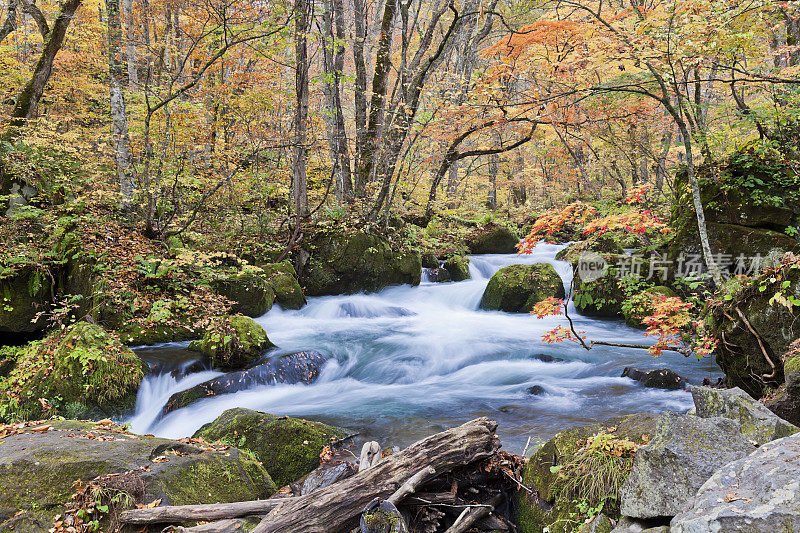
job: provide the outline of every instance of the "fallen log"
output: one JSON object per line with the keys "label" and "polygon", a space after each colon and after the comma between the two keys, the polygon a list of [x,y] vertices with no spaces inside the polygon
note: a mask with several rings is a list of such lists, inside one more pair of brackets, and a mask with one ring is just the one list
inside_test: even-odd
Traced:
{"label": "fallen log", "polygon": [[340,482],[305,496],[293,498],[271,511],[253,531],[253,533],[272,533],[294,531],[309,533],[334,533],[348,530],[356,525],[360,514],[371,501],[377,498],[386,499],[401,487],[424,466],[431,467],[438,473],[448,472],[454,468],[490,457],[500,448],[500,442],[494,433],[497,423],[482,417],[452,429],[433,435],[410,446],[398,454],[387,457],[376,465]]}
{"label": "fallen log", "polygon": [[270,499],[228,503],[170,506],[127,510],[121,513],[119,519],[121,523],[137,525],[183,523],[198,521],[210,521],[243,517],[253,515],[266,514],[284,503],[284,499]]}

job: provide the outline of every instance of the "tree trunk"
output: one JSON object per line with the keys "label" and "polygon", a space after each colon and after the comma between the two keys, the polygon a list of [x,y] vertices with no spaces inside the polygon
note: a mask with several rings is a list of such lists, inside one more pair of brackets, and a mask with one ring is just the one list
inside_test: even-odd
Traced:
{"label": "tree trunk", "polygon": [[501,446],[495,434],[497,424],[483,417],[421,440],[395,455],[389,456],[372,468],[362,471],[347,479],[307,495],[295,498],[274,510],[254,529],[253,533],[299,532],[308,533],[338,533],[356,526],[359,515],[370,502],[377,498],[386,499],[424,466],[432,466],[438,476],[460,465],[465,465],[492,456]]}
{"label": "tree trunk", "polygon": [[114,147],[119,187],[123,205],[129,205],[133,202],[134,188],[130,155],[130,142],[124,94],[122,87],[124,72],[121,60],[122,31],[120,17],[120,0],[106,0],[109,40],[110,107],[112,120],[112,140]]}
{"label": "tree trunk", "polygon": [[133,20],[133,9],[132,4],[133,0],[124,0],[123,6],[125,22],[127,73],[128,75],[128,84],[129,90],[135,90],[139,82],[138,79],[137,53],[136,47],[135,26]]}
{"label": "tree trunk", "polygon": [[7,11],[6,18],[3,24],[0,28],[0,43],[2,43],[5,38],[16,29],[16,18],[17,14],[16,11],[18,4],[18,0],[9,0]]}
{"label": "tree trunk", "polygon": [[307,155],[306,142],[306,132],[308,112],[308,75],[307,36],[309,17],[309,5],[307,0],[295,0],[294,5],[295,27],[294,37],[295,41],[296,69],[296,109],[294,119],[295,138],[293,149],[292,176],[292,186],[298,227],[308,215],[308,206],[306,172]]}

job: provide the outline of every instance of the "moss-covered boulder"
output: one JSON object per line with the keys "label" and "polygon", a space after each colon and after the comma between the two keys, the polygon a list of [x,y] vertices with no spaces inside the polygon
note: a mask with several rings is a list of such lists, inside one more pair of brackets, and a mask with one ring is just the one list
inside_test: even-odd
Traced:
{"label": "moss-covered boulder", "polygon": [[314,237],[309,250],[310,256],[301,277],[307,295],[312,296],[353,293],[362,291],[373,292],[391,285],[405,284],[418,285],[421,277],[421,258],[418,251],[399,251],[392,248],[391,244],[380,236],[362,231],[349,235],[339,231],[325,231]]}
{"label": "moss-covered boulder", "polygon": [[179,326],[153,325],[149,326],[134,324],[125,324],[120,327],[117,332],[121,341],[128,346],[149,346],[163,343],[189,341],[197,339],[203,335],[203,330],[199,329],[195,329],[191,326]]}
{"label": "moss-covered boulder", "polygon": [[[551,533],[566,533],[577,529],[582,520],[576,521],[579,511],[571,500],[562,496],[563,478],[559,475],[561,470],[575,460],[576,454],[585,444],[587,438],[602,432],[608,432],[616,438],[639,443],[654,433],[658,415],[643,413],[614,418],[603,423],[573,428],[557,434],[532,455],[523,472],[523,484],[535,492],[518,491],[515,509],[515,521],[521,533],[541,533],[546,526]],[[610,509],[605,512],[614,514]]]}
{"label": "moss-covered boulder", "polygon": [[266,279],[263,270],[253,267],[246,268],[218,273],[211,282],[212,288],[219,294],[231,301],[231,313],[245,315],[251,317],[257,317],[266,313],[272,306],[276,296]]}
{"label": "moss-covered boulder", "polygon": [[194,435],[211,442],[220,441],[251,453],[262,463],[278,486],[284,486],[311,472],[320,465],[320,451],[334,440],[346,436],[345,430],[318,422],[277,416],[243,408],[234,408],[226,411],[215,420],[199,429]]}
{"label": "moss-covered boulder", "polygon": [[440,266],[440,262],[436,255],[431,252],[421,254],[421,264],[423,268],[437,268]]}
{"label": "moss-covered boulder", "polygon": [[725,373],[730,386],[739,387],[755,398],[760,398],[770,389],[776,389],[784,383],[783,366],[780,361],[780,356],[788,351],[791,343],[798,338],[796,326],[800,313],[796,308],[781,304],[774,296],[779,292],[785,298],[791,297],[800,299],[800,267],[788,267],[773,284],[767,279],[758,279],[735,295],[732,300],[708,309],[706,324],[708,332],[720,341],[715,352],[715,360]]}
{"label": "moss-covered boulder", "polygon": [[327,359],[322,353],[314,351],[303,351],[272,357],[267,361],[244,370],[228,373],[204,382],[185,390],[174,393],[169,399],[161,411],[164,416],[175,410],[188,406],[197,401],[219,395],[235,392],[260,385],[266,385],[278,383],[294,384],[298,383],[309,384],[317,379]]}
{"label": "moss-covered boulder", "polygon": [[262,268],[265,274],[267,283],[275,295],[275,299],[283,309],[299,309],[306,304],[306,299],[302,289],[297,279],[297,275],[293,266],[289,261],[284,261],[279,263],[273,263],[262,265]]}
{"label": "moss-covered boulder", "polygon": [[792,348],[788,353],[784,355],[784,362],[783,366],[785,383],[777,391],[774,398],[770,399],[766,404],[769,409],[783,419],[797,426],[800,426],[800,340],[793,342]]}
{"label": "moss-covered boulder", "polygon": [[32,342],[18,352],[15,368],[2,383],[7,397],[2,403],[10,417],[27,419],[66,413],[88,417],[98,417],[116,415],[132,410],[140,382],[147,373],[147,365],[127,347],[123,346],[115,335],[87,322],[79,322],[63,330],[56,331],[43,340]]}
{"label": "moss-covered boulder", "polygon": [[610,234],[594,234],[581,241],[574,242],[559,251],[555,257],[556,259],[566,261],[574,265],[576,265],[581,255],[585,252],[592,252],[604,256],[610,254],[619,256],[625,252],[622,247]]}
{"label": "moss-covered boulder", "polygon": [[601,276],[582,276],[580,269],[574,280],[573,289],[573,299],[577,311],[583,315],[610,318],[618,318],[623,316],[623,304],[628,297],[628,290],[625,279],[631,276],[638,269],[646,275],[648,266],[640,259],[622,255],[607,254],[602,257],[609,266]]}
{"label": "moss-covered boulder", "polygon": [[512,265],[502,268],[492,276],[485,290],[480,303],[480,308],[488,310],[499,310],[507,312],[530,312],[535,304],[549,297],[564,298],[565,294],[562,280],[551,265],[542,263],[533,265]]}
{"label": "moss-covered boulder", "polygon": [[139,503],[148,503],[161,498],[161,505],[177,505],[243,501],[269,497],[277,488],[263,467],[247,454],[231,448],[214,450],[201,443],[184,442],[129,434],[117,426],[65,420],[32,425],[0,441],[0,513],[13,515],[20,511],[28,512],[15,524],[14,532],[40,532],[50,530],[55,515],[62,513],[74,490],[73,483],[78,480],[86,482],[98,476],[131,471],[144,482],[145,494],[139,496]]}
{"label": "moss-covered boulder", "polygon": [[33,266],[26,266],[7,277],[0,279],[0,333],[30,333],[40,331],[45,328],[47,322],[44,316],[39,315],[40,312],[47,311],[50,307],[53,286],[51,277]]}
{"label": "moss-covered boulder", "polygon": [[254,364],[267,350],[276,347],[268,338],[262,327],[251,318],[243,315],[234,315],[224,320],[205,334],[201,340],[190,342],[189,350],[200,352],[211,362],[212,368],[223,370],[238,370]]}
{"label": "moss-covered boulder", "polygon": [[516,245],[520,239],[513,231],[505,226],[491,223],[475,230],[466,237],[466,244],[469,252],[473,254],[508,254],[517,252]]}
{"label": "moss-covered boulder", "polygon": [[469,267],[469,260],[466,256],[456,255],[447,259],[444,263],[443,268],[449,272],[451,280],[457,282],[466,280],[471,278]]}

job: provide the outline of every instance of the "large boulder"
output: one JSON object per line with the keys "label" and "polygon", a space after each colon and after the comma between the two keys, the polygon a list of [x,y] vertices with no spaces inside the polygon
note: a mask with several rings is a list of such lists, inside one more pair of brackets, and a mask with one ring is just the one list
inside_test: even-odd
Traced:
{"label": "large boulder", "polygon": [[26,419],[58,414],[71,416],[96,417],[119,415],[132,410],[140,383],[147,372],[147,365],[127,347],[123,346],[115,335],[87,322],[79,322],[65,329],[57,331],[40,341],[35,341],[17,352],[15,368],[3,382],[7,398],[0,402],[8,416]]}
{"label": "large boulder", "polygon": [[190,343],[189,350],[200,352],[211,364],[212,368],[224,370],[237,370],[252,366],[267,350],[276,347],[268,338],[262,327],[251,318],[240,315],[236,315],[227,318],[211,330],[207,332],[201,340]]}
{"label": "large boulder", "polygon": [[306,304],[306,299],[302,289],[297,279],[297,275],[294,268],[289,261],[284,261],[279,263],[272,263],[266,264],[261,267],[265,274],[267,282],[275,295],[275,299],[283,309],[299,309]]}
{"label": "large boulder", "polygon": [[308,250],[310,255],[299,280],[304,284],[306,295],[311,296],[354,293],[362,291],[373,292],[391,285],[406,284],[419,285],[421,276],[421,258],[418,251],[395,251],[389,242],[379,236],[362,231],[352,234],[346,234],[340,231],[319,232],[313,239]]}
{"label": "large boulder", "polygon": [[162,415],[166,415],[173,411],[187,406],[199,400],[223,394],[237,392],[254,386],[281,383],[291,384],[300,383],[309,384],[317,379],[327,359],[324,355],[316,351],[303,351],[274,357],[263,363],[241,371],[231,372],[204,382],[183,391],[177,392],[171,396],[162,410]]}
{"label": "large boulder", "polygon": [[530,312],[535,304],[549,297],[564,298],[565,294],[562,280],[551,264],[543,264],[531,265],[512,265],[502,268],[492,276],[485,290],[480,303],[481,309],[511,312]]}
{"label": "large boulder", "polygon": [[242,408],[228,409],[216,419],[200,428],[193,436],[200,437],[210,442],[220,441],[252,453],[257,460],[262,463],[278,486],[283,486],[294,481],[311,472],[320,465],[320,453],[324,447],[330,445],[332,441],[346,436],[345,430],[317,422],[278,416]]}
{"label": "large boulder", "polygon": [[226,270],[215,275],[211,282],[212,288],[219,294],[231,301],[231,313],[255,317],[265,314],[272,306],[276,296],[266,279],[263,271],[255,267],[246,267],[230,271]]}
{"label": "large boulder", "polygon": [[449,272],[451,280],[455,282],[466,280],[472,278],[469,269],[469,260],[467,257],[459,255],[453,255],[445,261],[443,266],[446,271]]}
{"label": "large boulder", "polygon": [[759,445],[794,434],[800,430],[795,426],[778,417],[763,405],[755,400],[740,388],[726,389],[720,389],[701,386],[691,388],[697,415],[702,418],[723,417],[735,420],[739,423],[741,431],[745,437]]}
{"label": "large boulder", "polygon": [[516,246],[519,242],[519,237],[511,230],[505,226],[491,223],[475,230],[467,236],[466,241],[467,248],[471,254],[508,254],[517,252]]}
{"label": "large boulder", "polygon": [[33,266],[25,266],[9,276],[0,279],[0,333],[10,333],[14,334],[38,332],[44,329],[47,323],[46,317],[40,313],[49,309],[54,288],[51,277]]}
{"label": "large boulder", "polygon": [[[560,495],[563,482],[559,475],[559,470],[574,461],[577,453],[586,442],[587,438],[602,432],[609,432],[617,438],[637,443],[641,443],[654,433],[658,414],[641,413],[614,418],[603,423],[572,428],[558,434],[547,442],[532,455],[524,470],[522,483],[534,492],[519,491],[515,508],[515,522],[522,533],[540,533],[546,526],[551,533],[573,532],[574,517],[580,513],[573,501]],[[609,498],[616,497],[616,494],[608,494]],[[599,502],[590,502],[593,506]],[[624,471],[620,475],[627,475]]]}
{"label": "large boulder", "polygon": [[757,448],[741,433],[738,422],[725,418],[700,418],[695,416],[666,413],[659,419],[655,433],[649,444],[640,448],[636,453],[631,473],[620,490],[620,510],[622,515],[638,518],[651,518],[675,515],[681,507],[717,469],[724,465],[747,455]]}
{"label": "large boulder", "polygon": [[787,532],[800,530],[800,435],[792,435],[766,444],[746,457],[738,459],[723,466],[713,474],[687,502],[671,522],[671,533],[702,533],[711,531],[721,533],[746,532]]}
{"label": "large boulder", "polygon": [[793,342],[792,349],[789,353],[784,355],[785,360],[783,366],[785,383],[778,390],[774,398],[767,402],[767,407],[773,412],[783,419],[796,425],[800,425],[800,340]]}
{"label": "large boulder", "polygon": [[12,431],[0,441],[0,523],[20,512],[25,512],[13,527],[16,532],[42,532],[51,528],[55,514],[62,514],[74,490],[73,483],[78,480],[86,482],[98,476],[129,471],[143,482],[144,492],[137,495],[140,503],[148,503],[161,498],[161,505],[177,505],[243,501],[269,497],[277,488],[262,465],[235,449],[214,449],[203,443],[184,442],[146,436],[133,435],[116,426],[65,420],[34,424]]}
{"label": "large boulder", "polygon": [[628,295],[622,282],[623,274],[619,268],[624,265],[633,264],[634,259],[621,255],[610,254],[602,256],[609,266],[605,271],[585,279],[579,273],[575,276],[573,284],[573,300],[577,311],[583,315],[610,318],[623,317],[622,306]]}
{"label": "large boulder", "polygon": [[556,259],[566,261],[574,265],[576,265],[581,255],[588,252],[592,252],[603,256],[608,255],[613,255],[617,256],[625,254],[622,246],[609,234],[594,234],[583,240],[574,242],[559,251],[555,257]]}
{"label": "large boulder", "polygon": [[[763,396],[765,384],[774,388],[779,387],[784,381],[783,368],[778,357],[788,351],[791,343],[797,339],[797,330],[791,325],[797,323],[800,312],[781,303],[774,298],[776,288],[771,286],[766,290],[749,290],[742,301],[734,301],[711,309],[706,321],[709,333],[719,340],[715,358],[717,363],[726,374],[729,385],[741,388],[756,398]],[[780,288],[786,297],[800,298],[800,268],[788,268],[779,285],[786,284],[786,288]]]}

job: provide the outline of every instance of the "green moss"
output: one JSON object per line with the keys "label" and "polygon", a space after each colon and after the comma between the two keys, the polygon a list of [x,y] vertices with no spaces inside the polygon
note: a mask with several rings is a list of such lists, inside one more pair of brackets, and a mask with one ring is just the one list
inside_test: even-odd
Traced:
{"label": "green moss", "polygon": [[489,223],[483,227],[475,230],[466,238],[466,243],[470,253],[475,254],[493,254],[500,253],[504,254],[517,252],[516,245],[519,241],[519,237],[508,227],[492,223]]}
{"label": "green moss", "polygon": [[264,466],[278,485],[283,486],[298,479],[320,465],[319,455],[323,447],[329,444],[332,437],[345,437],[344,430],[321,423],[285,417],[280,417],[246,409],[237,408],[226,411],[217,419],[201,428],[195,435],[210,441],[219,440],[237,448],[250,451]]}
{"label": "green moss", "polygon": [[447,259],[444,263],[444,269],[448,271],[452,280],[456,282],[466,280],[471,278],[469,267],[469,260],[466,256],[456,255]]}
{"label": "green moss", "polygon": [[534,265],[511,265],[501,269],[493,275],[489,282],[481,300],[480,308],[490,310],[499,310],[509,312],[530,312],[535,304],[549,297],[564,298],[565,294],[562,280],[550,264],[536,264]]}
{"label": "green moss", "polygon": [[248,267],[240,269],[228,269],[216,273],[211,281],[212,289],[232,302],[231,311],[233,313],[256,317],[264,314],[272,307],[276,294],[265,278],[265,273],[260,269],[253,267]]}
{"label": "green moss", "polygon": [[[105,414],[119,414],[132,406],[140,383],[147,371],[147,366],[131,351],[123,346],[116,337],[97,326],[86,322],[79,322],[62,331],[57,331],[41,341],[32,342],[19,354],[16,367],[6,382],[9,395],[5,405],[16,400],[17,417],[26,418],[59,413],[67,404],[84,404],[91,410],[96,409]],[[48,411],[39,399],[44,398],[55,412]]]}
{"label": "green moss", "polygon": [[42,311],[46,311],[49,307],[53,287],[51,279],[48,274],[37,269],[34,265],[30,265],[17,272],[10,277],[0,279],[0,332],[21,333],[28,333],[42,330],[47,322],[44,316],[37,316]]}
{"label": "green moss", "polygon": [[299,284],[295,270],[289,261],[282,261],[284,262],[267,264],[262,266],[266,276],[266,281],[274,292],[275,298],[282,308],[287,309],[300,309],[306,302],[305,296]]}
{"label": "green moss", "polygon": [[239,314],[226,319],[205,334],[202,340],[192,342],[189,346],[189,350],[198,351],[211,361],[212,367],[227,370],[233,370],[245,368],[255,362],[267,350],[275,346],[268,338],[262,327],[251,318]]}

